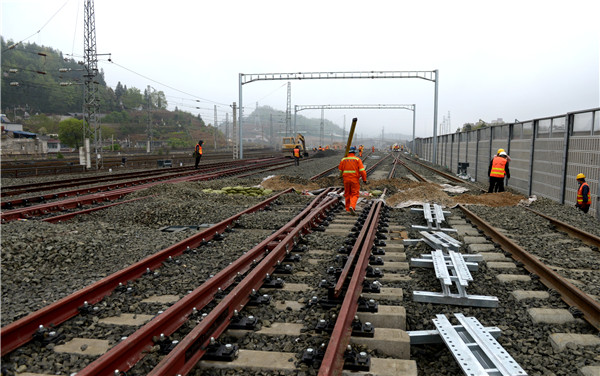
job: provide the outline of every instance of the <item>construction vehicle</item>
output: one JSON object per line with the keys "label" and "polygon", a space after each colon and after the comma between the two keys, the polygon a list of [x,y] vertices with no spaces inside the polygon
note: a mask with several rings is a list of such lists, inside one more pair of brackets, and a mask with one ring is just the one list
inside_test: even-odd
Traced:
{"label": "construction vehicle", "polygon": [[305,144],[305,140],[303,134],[298,134],[294,137],[283,137],[282,148],[282,152],[284,156],[293,157],[293,152],[294,148],[298,145],[300,150],[300,156],[309,156]]}

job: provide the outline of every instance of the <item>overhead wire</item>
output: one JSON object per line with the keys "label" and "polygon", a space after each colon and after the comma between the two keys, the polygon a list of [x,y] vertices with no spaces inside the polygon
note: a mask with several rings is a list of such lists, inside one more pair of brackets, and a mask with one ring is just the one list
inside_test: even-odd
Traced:
{"label": "overhead wire", "polygon": [[15,43],[4,50],[2,51],[3,53],[10,50],[15,48],[18,45],[27,40],[31,38],[35,35],[40,33],[42,29],[44,29],[50,22],[66,5],[70,0],[67,0],[48,20],[40,29],[28,37],[16,43]]}
{"label": "overhead wire", "polygon": [[197,98],[203,101],[208,102],[219,105],[229,107],[229,104],[227,104],[203,98],[175,88],[171,86],[158,81],[151,78],[140,73],[134,71],[117,63],[113,59],[109,59],[108,62],[139,76],[155,83],[163,86],[175,91],[182,93],[191,97]]}

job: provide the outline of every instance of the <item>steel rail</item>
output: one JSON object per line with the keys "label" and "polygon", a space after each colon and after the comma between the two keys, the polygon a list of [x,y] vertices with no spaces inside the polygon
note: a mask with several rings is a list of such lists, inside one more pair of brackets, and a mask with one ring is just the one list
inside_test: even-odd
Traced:
{"label": "steel rail", "polygon": [[338,166],[334,166],[318,174],[313,176],[308,180],[313,181],[314,181],[330,173],[336,169],[338,169]]}
{"label": "steel rail", "polygon": [[209,180],[218,178],[224,176],[235,175],[246,171],[289,162],[285,161],[272,161],[274,162],[257,163],[250,166],[243,166],[203,175],[187,175],[166,180],[162,180],[153,179],[148,183],[136,185],[129,187],[112,190],[106,192],[96,193],[65,200],[10,210],[6,210],[0,213],[0,219],[2,223],[13,220],[22,219],[26,219],[34,216],[46,214],[50,212],[58,211],[80,207],[87,204],[94,204],[101,201],[115,200],[135,191],[146,189],[158,184],[167,183],[187,182],[201,180]]}
{"label": "steel rail", "polygon": [[239,276],[245,274],[255,263],[263,258],[268,254],[271,243],[276,241],[289,233],[289,229],[297,226],[316,207],[326,198],[331,188],[318,196],[300,213],[284,226],[248,251],[237,260],[216,274],[161,314],[119,343],[99,358],[77,373],[78,376],[91,375],[112,375],[115,369],[124,372],[128,370],[146,355],[148,350],[155,344],[153,338],[162,334],[169,336],[188,320],[194,309],[199,311],[212,301],[219,290],[223,291],[233,284]]}
{"label": "steel rail", "polygon": [[[64,173],[83,172],[88,172],[83,165],[79,165],[79,158],[67,158],[62,160],[62,163],[57,161],[32,160],[11,162],[1,161],[0,171],[3,177],[14,177],[14,178]],[[155,155],[145,155],[145,152],[143,156],[137,155],[122,155],[117,157],[105,156],[102,162],[102,168],[105,169],[120,166],[122,163],[122,156],[127,158],[126,164],[128,168],[146,168],[155,166],[157,160],[171,159],[174,164],[183,163],[193,163],[193,157],[187,153],[171,154],[163,156]],[[220,153],[216,153],[211,152],[204,155],[202,160],[231,160],[231,152]],[[272,152],[256,151],[251,151],[250,154],[255,158],[273,157],[277,153]]]}
{"label": "steel rail", "polygon": [[501,245],[503,250],[509,252],[514,259],[523,263],[525,268],[530,272],[538,276],[544,285],[559,292],[562,298],[568,305],[577,307],[584,314],[584,318],[593,326],[597,329],[600,329],[600,303],[592,298],[547,266],[536,257],[499,232],[490,224],[470,211],[464,206],[460,204],[458,206],[469,220],[487,235],[491,237],[493,241]]}
{"label": "steel rail", "polygon": [[390,173],[388,175],[388,179],[392,179],[393,178],[395,174],[395,170],[398,163],[399,163],[398,158],[397,159],[394,155],[394,162],[392,164],[392,168],[390,169]]}
{"label": "steel rail", "polygon": [[178,343],[174,349],[162,359],[160,363],[148,374],[149,376],[186,375],[203,356],[212,338],[217,338],[227,327],[231,318],[236,311],[240,312],[250,299],[252,292],[258,290],[263,283],[266,275],[272,273],[276,266],[285,256],[287,250],[294,245],[299,235],[310,232],[310,228],[314,226],[325,218],[327,212],[339,203],[340,196],[329,196],[310,212],[297,226],[288,229],[289,233],[281,241],[215,308],[182,340]]}
{"label": "steel rail", "polygon": [[436,169],[420,162],[414,160],[410,160],[410,161],[415,163],[432,171],[448,179],[449,180],[460,183],[465,183],[465,180],[456,177]]}
{"label": "steel rail", "polygon": [[523,206],[527,210],[536,214],[546,219],[559,230],[564,232],[573,237],[579,239],[586,244],[597,247],[600,251],[600,237],[595,235],[579,229],[575,227],[539,212],[530,208]]}
{"label": "steel rail", "polygon": [[[371,227],[367,225],[363,225],[356,240],[352,249],[349,254],[344,266],[341,271],[334,289],[333,298],[338,299],[344,290],[344,286],[348,277],[348,276],[355,266],[355,259],[361,255],[362,249],[364,245],[364,241],[367,237],[368,233],[371,229]],[[370,217],[366,217],[365,224],[373,225],[370,221]],[[374,212],[371,210],[369,214],[370,215]]]}
{"label": "steel rail", "polygon": [[473,187],[475,187],[475,189],[484,193],[487,193],[487,191],[476,185],[470,182],[463,179],[458,178],[454,176],[441,171],[422,163],[414,160],[411,160],[405,157],[406,159],[418,164],[448,179],[449,180],[459,183],[469,185]]}
{"label": "steel rail", "polygon": [[366,172],[367,176],[371,174],[378,166],[391,156],[391,154],[387,154],[386,156],[382,158],[371,166],[371,167],[366,170]]}
{"label": "steel rail", "polygon": [[[320,173],[309,178],[310,181],[314,181],[328,174],[337,169],[338,169],[338,166],[334,166]],[[371,156],[372,153],[371,153],[363,159],[363,161],[367,160],[369,156]]]}
{"label": "steel rail", "polygon": [[68,220],[78,215],[91,213],[92,212],[102,210],[110,207],[128,203],[151,197],[154,197],[154,195],[149,195],[151,196],[146,196],[122,201],[93,208],[78,211],[42,219],[42,221],[53,223],[57,223]]}
{"label": "steel rail", "polygon": [[362,231],[356,241],[361,243],[361,250],[343,301],[331,336],[318,373],[319,376],[340,375],[344,365],[344,354],[347,346],[350,340],[351,332],[351,325],[357,311],[358,305],[358,299],[362,291],[362,285],[365,277],[373,242],[376,236],[377,227],[383,204],[381,200],[372,205],[372,206]]}
{"label": "steel rail", "polygon": [[79,308],[83,306],[86,301],[90,304],[94,304],[100,301],[118,287],[120,283],[124,285],[131,281],[136,279],[149,270],[153,270],[159,268],[164,260],[179,255],[189,248],[196,248],[204,241],[212,239],[216,233],[222,233],[235,221],[243,215],[257,211],[269,205],[280,196],[293,190],[288,189],[222,221],[209,228],[146,258],[124,269],[102,279],[62,299],[5,326],[0,329],[0,355],[3,356],[8,353],[28,342],[41,324],[45,327],[57,325],[77,315]]}
{"label": "steel rail", "polygon": [[418,180],[422,182],[427,182],[427,179],[422,176],[416,172],[416,171],[409,167],[406,163],[402,161],[398,161],[398,163],[399,163],[404,167]]}
{"label": "steel rail", "polygon": [[[138,185],[159,180],[166,180],[183,176],[192,176],[201,173],[212,172],[217,171],[225,167],[235,167],[241,164],[255,164],[264,163],[270,160],[254,160],[250,161],[246,161],[230,163],[224,163],[214,164],[200,171],[193,169],[177,169],[175,173],[163,172],[163,175],[150,174],[151,176],[141,174],[144,178],[130,181],[92,187],[82,188],[56,193],[51,193],[8,201],[1,202],[1,208],[5,209],[11,207],[35,202],[39,202],[60,197],[76,196],[77,195],[105,191],[119,188],[122,186],[127,186]],[[42,188],[45,190],[53,189],[50,186],[48,189]],[[108,179],[109,181],[122,179]],[[39,185],[45,186],[46,182]],[[71,186],[69,185],[63,187]]]}
{"label": "steel rail", "polygon": [[98,183],[104,181],[113,181],[134,178],[140,176],[150,176],[171,173],[175,171],[182,171],[191,169],[191,167],[178,167],[167,170],[163,168],[159,170],[149,170],[125,173],[117,173],[117,174],[78,178],[58,180],[41,183],[35,183],[11,186],[3,186],[2,188],[1,197],[12,196],[33,192],[46,191],[51,189],[71,187],[81,185]]}
{"label": "steel rail", "polygon": [[[154,169],[132,172],[122,172],[109,175],[91,176],[78,178],[57,180],[41,183],[34,183],[6,186],[1,186],[1,197],[18,195],[30,192],[36,192],[58,188],[63,188],[81,185],[98,183],[104,181],[112,181],[130,179],[141,176],[146,176],[163,175],[177,172],[195,170],[190,166],[185,167],[175,167],[167,169],[163,168]],[[220,168],[232,165],[238,164],[243,161],[227,161],[225,162],[217,162],[209,164],[204,164],[200,166],[202,170],[209,168]],[[259,159],[251,159],[245,160],[242,162],[251,163],[257,161],[262,161],[272,159],[280,159],[278,158],[263,158]]]}

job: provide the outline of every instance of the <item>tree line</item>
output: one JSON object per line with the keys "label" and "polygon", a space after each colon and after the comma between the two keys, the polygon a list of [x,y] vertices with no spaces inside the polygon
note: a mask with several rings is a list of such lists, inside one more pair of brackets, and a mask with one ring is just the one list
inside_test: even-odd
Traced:
{"label": "tree line", "polygon": [[[2,53],[2,80],[1,85],[2,109],[4,113],[25,112],[32,114],[42,113],[55,114],[80,113],[83,108],[83,96],[85,67],[83,62],[70,58],[65,57],[62,52],[45,46],[40,46],[35,43],[15,43],[0,36],[0,46]],[[94,80],[98,85],[99,107],[100,113],[108,113],[141,108],[166,109],[168,105],[164,92],[151,90],[147,88],[143,91],[134,87],[128,87],[119,82],[114,90],[106,84],[104,73],[101,68]]]}

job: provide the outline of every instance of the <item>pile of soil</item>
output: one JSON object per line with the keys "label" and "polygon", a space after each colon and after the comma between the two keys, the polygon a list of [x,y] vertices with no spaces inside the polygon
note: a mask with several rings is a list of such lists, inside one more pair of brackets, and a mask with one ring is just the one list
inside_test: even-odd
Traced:
{"label": "pile of soil", "polygon": [[522,200],[526,200],[526,197],[521,195],[505,191],[500,193],[488,193],[477,195],[467,194],[467,193],[453,197],[453,199],[457,204],[476,205],[481,205],[493,207],[517,206]]}
{"label": "pile of soil", "polygon": [[271,189],[275,191],[281,191],[287,189],[291,187],[298,191],[311,190],[316,190],[322,187],[318,184],[310,181],[310,180],[298,177],[284,176],[277,176],[264,180],[261,184],[261,186],[267,189]]}
{"label": "pile of soil", "polygon": [[[494,207],[517,206],[521,200],[526,200],[525,196],[509,192],[477,194],[467,193],[458,195],[445,193],[440,185],[428,182],[417,182],[410,180],[393,178],[393,179],[370,180],[368,185],[361,185],[361,190],[387,189],[386,203],[393,207],[406,202],[430,202],[446,207],[452,207],[457,204],[472,205],[480,205]],[[330,186],[342,186],[341,180],[331,177],[323,178],[313,182],[305,178],[285,176],[276,176],[266,180],[261,184],[264,188],[279,191],[292,187],[298,191],[313,190]]]}

